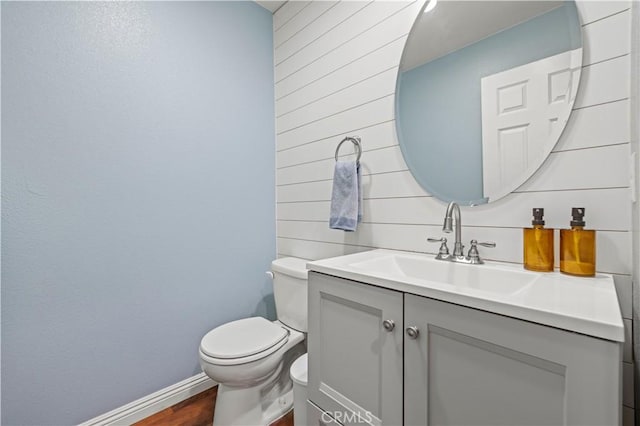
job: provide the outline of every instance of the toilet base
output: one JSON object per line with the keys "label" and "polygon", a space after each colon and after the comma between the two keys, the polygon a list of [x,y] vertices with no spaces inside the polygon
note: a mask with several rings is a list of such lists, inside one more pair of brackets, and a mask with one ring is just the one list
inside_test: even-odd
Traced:
{"label": "toilet base", "polygon": [[213,421],[214,426],[267,426],[287,413],[293,406],[293,384],[289,375],[290,366],[295,359],[306,351],[304,344],[300,343],[288,351],[277,369],[259,385],[248,387],[235,387],[219,384]]}
{"label": "toilet base", "polygon": [[[229,425],[266,426],[285,415],[293,406],[293,393],[292,388],[268,403],[265,408],[261,402],[259,392],[251,392],[256,389],[224,389],[224,385],[219,385],[213,424],[216,426],[225,426]],[[223,408],[218,411],[218,407]]]}

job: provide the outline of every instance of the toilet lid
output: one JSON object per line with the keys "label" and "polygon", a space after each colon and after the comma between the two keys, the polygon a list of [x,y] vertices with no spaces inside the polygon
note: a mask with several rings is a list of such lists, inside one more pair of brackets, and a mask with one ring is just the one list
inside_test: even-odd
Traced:
{"label": "toilet lid", "polygon": [[262,317],[253,317],[230,322],[222,325],[212,330],[204,336],[201,342],[201,349],[203,353],[211,357],[227,359],[247,357],[265,351],[281,342],[288,334],[287,330],[280,326]]}

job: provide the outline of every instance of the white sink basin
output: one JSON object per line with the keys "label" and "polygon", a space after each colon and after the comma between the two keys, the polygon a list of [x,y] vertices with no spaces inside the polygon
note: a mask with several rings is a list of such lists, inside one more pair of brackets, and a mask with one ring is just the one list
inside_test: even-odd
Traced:
{"label": "white sink basin", "polygon": [[401,252],[397,252],[367,260],[351,263],[349,267],[385,276],[391,276],[428,281],[434,285],[441,285],[450,286],[460,289],[492,293],[498,295],[511,295],[530,285],[538,278],[538,274],[530,273],[526,271],[480,265],[463,264],[437,260],[432,257]]}
{"label": "white sink basin", "polygon": [[591,278],[566,276],[557,272],[541,273],[524,270],[521,265],[488,262],[483,265],[472,265],[436,260],[433,255],[429,255],[389,250],[374,250],[307,263],[309,270],[407,293],[414,294],[500,314],[618,342],[624,341],[624,329],[613,279],[610,275],[599,274]]}

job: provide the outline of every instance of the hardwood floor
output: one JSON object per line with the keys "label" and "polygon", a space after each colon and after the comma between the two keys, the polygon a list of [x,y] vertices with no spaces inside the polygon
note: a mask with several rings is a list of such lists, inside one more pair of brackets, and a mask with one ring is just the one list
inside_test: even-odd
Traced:
{"label": "hardwood floor", "polygon": [[280,419],[277,420],[269,426],[293,426],[293,410],[291,410],[284,416]]}
{"label": "hardwood floor", "polygon": [[217,386],[198,394],[188,399],[163,410],[134,424],[134,426],[171,426],[175,425],[188,426],[211,426],[212,424],[217,392]]}
{"label": "hardwood floor", "polygon": [[[217,394],[217,386],[216,386],[155,414],[136,423],[132,426],[211,426],[212,424],[216,398]],[[276,420],[271,426],[293,426],[293,410],[280,419]]]}

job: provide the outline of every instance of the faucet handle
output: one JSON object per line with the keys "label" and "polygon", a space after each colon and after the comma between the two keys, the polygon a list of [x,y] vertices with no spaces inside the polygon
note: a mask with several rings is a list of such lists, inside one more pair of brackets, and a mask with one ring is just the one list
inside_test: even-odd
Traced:
{"label": "faucet handle", "polygon": [[491,248],[495,248],[496,247],[496,243],[494,242],[477,242],[476,240],[472,240],[471,243],[473,247],[474,243],[475,243],[478,245]]}
{"label": "faucet handle", "polygon": [[467,258],[469,261],[469,263],[476,264],[482,264],[485,262],[480,258],[477,246],[480,245],[484,247],[495,248],[497,243],[493,242],[479,242],[476,240],[471,240],[471,246],[468,253]]}
{"label": "faucet handle", "polygon": [[438,254],[435,258],[439,260],[444,260],[449,258],[449,250],[447,244],[447,238],[443,237],[439,238],[434,238],[430,237],[426,240],[431,243],[440,242],[441,244]]}

